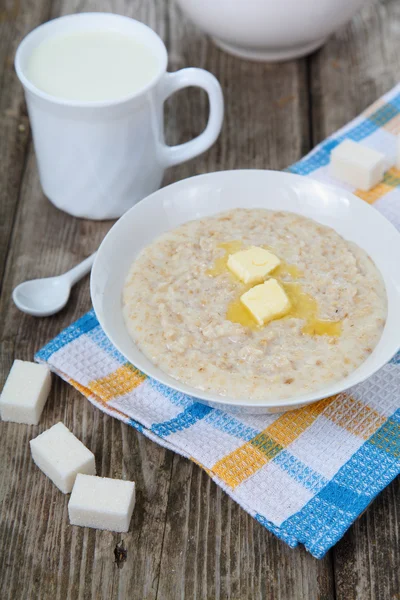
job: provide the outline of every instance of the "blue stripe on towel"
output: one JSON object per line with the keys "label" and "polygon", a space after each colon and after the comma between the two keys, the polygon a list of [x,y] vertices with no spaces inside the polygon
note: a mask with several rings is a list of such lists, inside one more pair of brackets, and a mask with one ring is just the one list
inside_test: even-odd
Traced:
{"label": "blue stripe on towel", "polygon": [[162,437],[166,437],[176,432],[188,428],[193,425],[198,421],[202,419],[213,410],[211,407],[198,403],[194,403],[171,420],[160,423],[153,424],[151,428],[152,432]]}
{"label": "blue stripe on towel", "polygon": [[82,335],[82,334],[87,333],[99,325],[92,308],[92,310],[87,313],[76,322],[60,333],[56,338],[51,341],[35,355],[35,359],[46,361],[56,352]]}

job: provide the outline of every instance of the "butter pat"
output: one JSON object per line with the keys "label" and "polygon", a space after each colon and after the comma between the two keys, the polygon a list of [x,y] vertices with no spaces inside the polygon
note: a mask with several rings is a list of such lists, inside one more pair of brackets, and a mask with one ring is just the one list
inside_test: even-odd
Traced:
{"label": "butter pat", "polygon": [[73,525],[103,529],[116,532],[127,532],[128,530],[135,503],[135,482],[78,474],[70,499],[68,507],[70,522]]}
{"label": "butter pat", "polygon": [[39,421],[51,387],[51,376],[50,371],[46,366],[21,360],[15,360],[13,364],[3,389],[0,399],[0,413],[3,421],[10,421],[18,423],[37,425]]}
{"label": "butter pat", "polygon": [[382,180],[385,172],[385,157],[382,153],[351,140],[345,140],[332,150],[331,155],[331,174],[336,178],[356,188],[364,191],[368,191]]}
{"label": "butter pat", "polygon": [[79,440],[75,436],[63,423],[59,422],[32,440],[30,442],[32,457],[35,463],[52,482],[64,493],[70,493],[74,485],[76,477],[78,473],[84,473],[92,475],[96,474],[95,459],[94,454]]}
{"label": "butter pat", "polygon": [[240,251],[229,256],[227,264],[228,268],[242,281],[246,284],[260,283],[268,274],[280,264],[280,260],[274,254],[263,248],[253,246],[246,250]]}
{"label": "butter pat", "polygon": [[284,290],[274,278],[252,288],[240,297],[240,301],[250,312],[260,326],[276,318],[282,317],[290,310],[291,304]]}

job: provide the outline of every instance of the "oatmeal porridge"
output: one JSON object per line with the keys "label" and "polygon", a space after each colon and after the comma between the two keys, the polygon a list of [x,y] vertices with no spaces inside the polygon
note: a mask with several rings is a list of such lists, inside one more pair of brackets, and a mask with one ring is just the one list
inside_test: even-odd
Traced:
{"label": "oatmeal porridge", "polygon": [[[258,209],[237,209],[214,216],[189,222],[161,236],[141,252],[132,265],[123,290],[123,313],[130,335],[141,350],[154,364],[174,378],[195,388],[233,397],[254,400],[280,399],[315,391],[346,376],[363,362],[376,346],[385,324],[387,302],[383,279],[369,256],[355,244],[345,240],[330,228],[296,214]],[[229,256],[251,247],[265,248],[281,261],[264,279],[274,278],[291,303],[285,314],[260,325],[240,299],[253,285],[241,281],[227,266]]]}

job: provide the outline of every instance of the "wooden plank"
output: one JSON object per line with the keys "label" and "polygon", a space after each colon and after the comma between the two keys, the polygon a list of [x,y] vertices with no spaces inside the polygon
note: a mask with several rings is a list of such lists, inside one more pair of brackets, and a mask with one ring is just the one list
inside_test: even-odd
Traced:
{"label": "wooden plank", "polygon": [[317,143],[358,115],[383,94],[388,91],[399,81],[400,53],[398,42],[398,25],[400,18],[400,4],[395,0],[372,0],[354,18],[349,25],[343,28],[327,42],[325,46],[309,59],[311,92],[312,114],[313,144]]}
{"label": "wooden plank", "polygon": [[[0,554],[2,561],[0,580],[0,598],[5,599],[11,598],[44,599],[112,598],[127,597],[130,590],[137,590],[140,598],[155,598],[156,577],[159,565],[157,546],[162,538],[172,455],[121,423],[101,413],[61,381],[57,380],[40,427],[22,427],[15,424],[2,424],[1,431],[2,456],[7,458],[8,464],[1,467],[0,476],[2,495],[0,518]],[[95,453],[98,472],[105,476],[136,480],[138,488],[137,504],[129,533],[123,535],[72,527],[68,524],[67,505],[69,497],[59,492],[32,463],[27,441],[59,420],[62,420]],[[127,560],[119,570],[114,563],[114,548],[122,539],[127,550]]]}
{"label": "wooden plank", "polygon": [[334,549],[334,559],[337,594],[337,600],[378,600],[393,599],[397,600],[400,588],[400,562],[398,557],[400,545],[400,479],[398,479],[385,489],[371,505],[363,516],[359,518],[351,529]]}
{"label": "wooden plank", "polygon": [[194,598],[198,599],[269,600],[329,599],[334,598],[330,555],[319,561],[313,558],[302,548],[291,549],[266,530],[244,511],[217,486],[210,479],[200,468],[181,457],[175,456],[169,498],[160,577],[157,598],[162,599]]}
{"label": "wooden plank", "polygon": [[[309,62],[311,89],[313,143],[317,143],[353,118],[398,82],[400,69],[400,52],[398,42],[398,24],[400,20],[400,3],[396,0],[376,0],[367,4],[348,26],[339,31]],[[338,600],[359,600],[397,598],[400,590],[400,521],[399,517],[400,487],[397,480],[378,497],[333,550],[336,594]]]}
{"label": "wooden plank", "polygon": [[[166,175],[166,183],[205,172],[227,169],[259,168],[282,169],[299,159],[309,148],[306,79],[306,61],[289,62],[277,65],[248,62],[232,57],[218,49],[202,34],[184,18],[180,11],[170,0],[168,17],[169,29],[165,34],[169,52],[169,70],[173,71],[186,66],[204,68],[216,75],[222,85],[225,102],[225,117],[221,136],[215,145],[205,154],[189,162],[169,170]],[[205,96],[196,89],[175,94],[167,105],[166,134],[168,144],[180,143],[199,133],[204,128],[207,105]]]}
{"label": "wooden plank", "polygon": [[25,105],[23,99],[23,89],[16,76],[14,70],[13,62],[16,49],[20,41],[30,30],[38,25],[47,18],[50,10],[51,0],[26,1],[23,5],[17,0],[5,0],[0,9],[0,128],[1,132],[0,143],[0,282],[3,274],[18,200],[21,179],[24,167],[29,138],[29,125]]}
{"label": "wooden plank", "polygon": [[[126,590],[138,589],[144,598],[154,598],[159,564],[171,467],[172,454],[149,441],[132,429],[94,409],[81,395],[56,377],[55,383],[39,426],[32,427],[0,422],[0,452],[3,459],[0,463],[0,560],[6,566],[0,573],[0,598],[41,599],[116,598]],[[87,278],[76,287],[68,307],[52,318],[38,320],[19,313],[12,305],[10,294],[14,285],[25,277],[46,275],[66,269],[85,257],[99,244],[110,224],[89,222],[68,217],[50,205],[41,195],[32,153],[31,153],[24,182],[16,229],[11,248],[1,307],[2,320],[1,345],[2,384],[14,358],[31,359],[35,351],[60,330],[86,311],[90,306]],[[138,482],[138,499],[130,534],[122,535],[86,530],[68,526],[67,507],[68,497],[61,494],[38,470],[31,461],[28,441],[60,419],[95,452],[99,475],[132,479]],[[129,556],[122,570],[114,565],[114,548],[123,539]]]}
{"label": "wooden plank", "polygon": [[[333,597],[330,558],[317,562],[302,550],[291,550],[268,533],[235,504],[196,466],[163,450],[129,428],[95,410],[68,386],[57,380],[40,427],[34,428],[0,423],[0,449],[6,460],[0,462],[0,558],[3,566],[0,577],[0,598],[125,598],[128,594],[140,598],[198,597],[203,598],[264,598]],[[170,69],[187,65],[202,66],[214,71],[221,80],[226,95],[227,111],[223,135],[213,149],[202,157],[168,172],[166,182],[208,170],[245,167],[284,167],[309,149],[304,60],[279,66],[254,65],[231,58],[216,49],[182,20],[173,4],[155,1],[74,4],[65,1],[54,5],[53,15],[78,10],[113,10],[148,21],[163,36],[171,50]],[[1,303],[2,382],[14,356],[30,358],[36,349],[89,307],[87,280],[75,289],[70,305],[59,316],[39,321],[20,315],[8,300],[13,286],[25,277],[50,274],[66,269],[93,251],[110,225],[75,220],[57,211],[41,196],[33,156],[30,151]],[[95,451],[103,475],[131,477],[138,481],[139,498],[131,533],[123,536],[68,527],[65,499],[31,464],[27,444],[29,439],[58,420],[62,420]],[[198,133],[204,124],[205,98],[196,91],[177,95],[167,107],[167,138],[172,144]],[[113,549],[122,536],[129,555],[121,570],[113,564]],[[340,572],[344,562],[365,555],[354,542],[354,554],[336,555],[336,569]],[[396,505],[390,500],[390,548],[396,543]],[[316,138],[339,126],[325,118],[326,130],[318,129],[315,115],[314,130]],[[337,576],[338,588],[343,598],[355,591]],[[328,114],[325,95],[317,104],[322,117]],[[377,526],[367,532],[371,540],[383,538]],[[395,579],[387,574],[384,585],[394,590]],[[361,592],[384,589],[365,582]],[[368,549],[377,568],[380,564],[369,542]],[[383,11],[394,9],[388,2]],[[319,91],[316,77],[314,95]],[[366,542],[361,536],[351,540]]]}
{"label": "wooden plank", "polygon": [[[137,598],[170,597],[185,589],[188,598],[201,589],[202,597],[253,597],[253,590],[265,598],[269,587],[280,597],[294,597],[298,586],[311,593],[322,590],[326,598],[332,597],[329,561],[316,562],[304,552],[296,555],[257,524],[210,481],[206,475],[187,461],[177,457],[168,504],[167,499],[172,454],[154,445],[135,432],[95,410],[65,384],[57,380],[39,428],[29,428],[1,423],[1,445],[13,461],[0,463],[0,477],[4,496],[2,504],[0,553],[7,567],[1,579],[1,597],[10,598],[16,594],[28,598],[122,598],[132,590]],[[196,33],[196,44],[189,29],[182,30],[187,37],[179,41],[180,23],[174,7],[169,4],[167,18],[163,3],[142,3],[113,7],[118,11],[147,20],[170,43],[172,69],[191,64],[209,68],[220,75],[227,97],[227,114],[223,137],[210,153],[197,160],[170,171],[166,181],[213,169],[243,167],[282,167],[296,159],[307,149],[305,112],[304,63],[291,63],[282,68],[246,64],[227,57]],[[1,328],[2,362],[6,374],[14,356],[30,358],[35,350],[88,307],[87,282],[82,282],[74,292],[69,306],[59,316],[38,321],[19,314],[11,304],[10,293],[15,284],[29,276],[47,275],[64,270],[93,251],[110,225],[75,220],[57,211],[42,197],[31,150],[9,260],[1,309],[5,317]],[[132,533],[123,537],[129,557],[120,571],[113,564],[113,549],[122,536],[73,528],[67,525],[66,500],[32,465],[27,448],[28,439],[58,420],[63,420],[100,457],[101,475],[132,477],[138,481],[139,497]],[[167,111],[167,139],[175,143],[198,133],[204,124],[205,100],[198,92],[190,92],[172,100]],[[174,585],[169,596],[165,594],[171,531],[179,531],[178,540],[193,530],[191,547],[176,543],[171,545],[171,557],[181,548],[177,557],[178,573],[183,572],[188,586]],[[184,527],[180,521],[178,512],[173,510],[175,493],[185,472],[189,473],[177,501],[193,497],[190,503],[179,504],[182,511],[193,502],[198,510]],[[73,10],[71,3],[54,6],[52,16]],[[162,576],[158,582],[159,556],[164,538]],[[290,574],[281,577],[283,555]],[[264,101],[253,106],[252,100],[259,92]],[[199,515],[208,515],[207,528],[203,528]],[[202,553],[206,541],[210,548],[205,562]],[[243,120],[245,112],[251,112],[252,120]],[[79,4],[79,10],[89,10],[92,6]],[[191,561],[195,550],[196,570]],[[174,24],[168,31],[164,25],[169,22]],[[252,568],[257,568],[257,577],[253,577]]]}
{"label": "wooden plank", "polygon": [[[9,460],[0,463],[0,487],[2,491],[0,553],[6,568],[1,577],[1,598],[14,598],[16,593],[22,598],[123,598],[133,590],[136,598],[173,598],[176,591],[189,597],[199,593],[204,597],[253,597],[253,592],[264,598],[272,590],[277,598],[294,597],[299,586],[312,596],[321,592],[327,598],[332,598],[330,561],[317,562],[304,552],[293,552],[269,534],[234,503],[199,470],[186,460],[176,457],[168,504],[172,455],[145,439],[140,434],[95,410],[75,392],[61,381],[56,382],[40,426],[30,428],[1,422],[0,444]],[[227,101],[226,121],[221,141],[202,158],[170,171],[166,181],[214,169],[244,167],[283,167],[295,160],[307,149],[307,130],[304,62],[292,63],[279,68],[245,63],[229,58],[182,24],[174,6],[161,3],[144,2],[112,7],[117,11],[147,20],[164,37],[171,48],[171,70],[186,65],[202,66],[211,69],[221,78]],[[87,280],[78,285],[67,308],[58,316],[38,321],[17,312],[10,300],[11,288],[26,277],[48,275],[65,270],[92,252],[110,225],[77,220],[60,213],[42,196],[31,149],[8,264],[1,307],[4,318],[1,325],[3,380],[14,357],[31,358],[35,350],[89,307]],[[29,457],[28,439],[61,419],[97,454],[99,471],[103,475],[132,477],[138,482],[138,504],[131,533],[123,537],[129,555],[122,569],[118,570],[113,563],[115,546],[122,536],[73,528],[67,525],[67,500],[34,467]],[[167,110],[167,138],[173,144],[197,134],[205,123],[205,99],[194,91],[174,97]],[[78,8],[63,2],[53,6],[52,17]],[[183,574],[184,585],[168,572],[169,554],[177,559],[174,573]],[[191,537],[189,547],[182,542],[187,530]],[[90,3],[80,4],[78,10],[90,10]],[[289,572],[282,578],[281,563]],[[159,581],[161,546],[163,557]],[[207,528],[199,517],[205,514]],[[182,523],[179,517],[182,512],[186,520]],[[173,588],[166,582],[170,576]],[[210,549],[203,554],[204,544]],[[260,96],[264,102],[254,102]],[[198,512],[190,511],[193,504]]]}
{"label": "wooden plank", "polygon": [[[39,426],[33,427],[0,422],[0,563],[0,596],[3,600],[14,598],[38,599],[123,598],[127,596],[150,599],[155,598],[173,454],[147,440],[131,428],[105,415],[93,407],[68,385],[57,378]],[[88,278],[75,287],[69,304],[60,314],[51,318],[38,320],[18,312],[11,302],[11,291],[16,284],[27,278],[45,276],[63,272],[87,256],[97,248],[111,224],[74,219],[59,211],[46,200],[41,192],[32,148],[30,147],[8,259],[0,308],[2,316],[0,327],[1,387],[15,357],[31,360],[35,351],[90,307]],[[60,419],[96,454],[98,472],[104,476],[134,479],[138,485],[137,505],[130,532],[124,536],[69,526],[67,514],[68,497],[61,494],[39,471],[31,462],[28,441]],[[118,10],[129,14],[142,11],[151,26],[162,29],[164,6],[143,2],[133,5],[127,3],[128,10]],[[114,548],[123,539],[128,558],[120,570],[114,563]],[[71,2],[53,6],[52,15],[75,10]],[[112,10],[109,2],[96,2],[96,9]],[[79,10],[90,10],[89,3],[79,3]]]}
{"label": "wooden plank", "polygon": [[[235,599],[240,600],[266,599],[333,598],[333,582],[330,557],[318,562],[302,549],[291,550],[256,522],[223,492],[196,466],[176,455],[172,476],[157,598]],[[222,135],[216,145],[205,155],[168,172],[166,182],[208,171],[239,168],[283,168],[300,158],[308,149],[308,115],[305,60],[277,65],[263,65],[235,59],[217,49],[181,16],[180,12],[172,5],[169,12],[169,33],[170,69],[174,70],[186,65],[204,68],[216,74],[224,90],[226,114]],[[184,141],[204,126],[205,99],[197,90],[174,97],[168,106],[167,135],[170,144]]]}

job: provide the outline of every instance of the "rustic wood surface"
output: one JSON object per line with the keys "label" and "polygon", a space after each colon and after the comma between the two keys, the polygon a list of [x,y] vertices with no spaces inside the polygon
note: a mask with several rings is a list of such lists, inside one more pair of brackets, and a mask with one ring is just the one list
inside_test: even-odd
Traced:
{"label": "rustic wood surface", "polygon": [[[152,443],[141,434],[99,411],[63,381],[56,379],[39,427],[0,422],[0,600],[152,599],[313,600],[400,600],[400,484],[398,480],[386,489],[323,560],[315,560],[302,548],[290,549],[246,514],[194,464]],[[184,19],[172,0],[4,0],[0,7],[0,295],[0,387],[15,357],[30,360],[36,350],[90,307],[88,279],[75,286],[69,305],[57,316],[39,320],[19,313],[10,301],[13,286],[28,278],[62,273],[93,252],[112,223],[79,220],[57,211],[44,197],[40,188],[22,90],[13,70],[13,57],[19,41],[30,30],[47,19],[72,12],[107,10],[138,18],[153,27],[164,39],[170,54],[170,71],[191,65],[206,68],[219,77],[225,93],[226,115],[221,138],[207,154],[167,172],[165,183],[207,171],[237,168],[284,168],[394,85],[400,79],[400,4],[399,0],[366,1],[362,11],[318,52],[308,58],[277,65],[254,64],[225,55]],[[68,526],[67,499],[33,466],[27,441],[61,419],[95,454],[99,470],[103,476],[131,478],[137,482],[138,496],[130,533],[122,535]],[[192,90],[176,95],[166,106],[168,143],[177,143],[199,133],[204,125],[207,106],[204,94]],[[128,557],[119,569],[114,562],[114,548],[123,539]]]}

